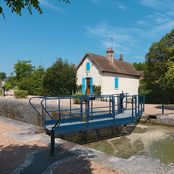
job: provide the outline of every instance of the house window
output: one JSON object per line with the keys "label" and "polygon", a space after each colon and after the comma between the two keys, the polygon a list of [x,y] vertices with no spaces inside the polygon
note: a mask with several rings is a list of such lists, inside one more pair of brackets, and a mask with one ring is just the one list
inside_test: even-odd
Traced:
{"label": "house window", "polygon": [[86,72],[89,72],[90,70],[90,63],[88,61],[86,64]]}
{"label": "house window", "polygon": [[115,89],[118,89],[118,77],[116,77],[115,80]]}

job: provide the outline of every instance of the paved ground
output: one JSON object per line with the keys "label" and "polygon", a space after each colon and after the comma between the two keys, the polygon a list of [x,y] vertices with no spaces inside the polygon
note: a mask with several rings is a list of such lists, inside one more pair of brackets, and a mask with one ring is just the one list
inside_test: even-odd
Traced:
{"label": "paved ground", "polygon": [[75,148],[78,145],[58,139],[56,140],[56,144],[60,145],[56,148],[56,152],[54,156],[50,156],[50,150],[49,145],[50,137],[39,127],[2,117],[0,117],[0,126],[1,130],[0,135],[0,174],[10,174],[8,173],[17,174],[36,174],[34,173],[41,174],[39,173],[48,174],[81,174],[107,174],[123,174],[123,172],[116,170],[110,169],[102,164],[92,160],[88,158],[88,153],[80,152],[82,151],[77,149],[73,152],[71,149]]}
{"label": "paved ground", "polygon": [[[148,115],[161,114],[162,112],[162,106],[158,104],[145,104],[145,112],[144,113]],[[167,114],[174,114],[174,104],[172,105],[165,105],[164,109],[164,113]]]}

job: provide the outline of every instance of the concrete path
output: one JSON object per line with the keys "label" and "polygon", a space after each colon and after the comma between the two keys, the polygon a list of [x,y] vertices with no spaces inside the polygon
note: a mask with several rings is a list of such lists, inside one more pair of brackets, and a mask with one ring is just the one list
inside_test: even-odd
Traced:
{"label": "concrete path", "polygon": [[56,151],[54,156],[50,156],[50,149],[49,145],[50,141],[50,136],[46,135],[44,130],[39,127],[29,124],[0,116],[0,126],[1,130],[0,135],[0,174],[10,174],[8,173],[17,174],[63,174],[84,174],[106,174],[104,173],[113,174],[124,174],[120,171],[111,169],[89,158],[90,154],[86,151],[83,151],[78,145],[58,139],[56,139]]}
{"label": "concrete path", "polygon": [[34,126],[23,122],[17,121],[3,117],[0,117],[0,126],[1,130],[0,135],[0,174],[6,174],[10,173],[15,174],[58,174],[124,174],[174,174],[174,165],[162,165],[159,161],[155,161],[146,157],[138,156],[134,156],[128,159],[123,159],[113,156],[107,155],[104,153],[82,146],[58,139],[56,139],[56,144],[57,146],[55,155],[52,158],[50,155],[50,151],[49,147],[50,137],[39,127]]}

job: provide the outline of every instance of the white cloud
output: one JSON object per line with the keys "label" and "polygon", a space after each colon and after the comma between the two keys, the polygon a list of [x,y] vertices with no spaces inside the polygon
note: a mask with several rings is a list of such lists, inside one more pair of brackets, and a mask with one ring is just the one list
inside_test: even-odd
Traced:
{"label": "white cloud", "polygon": [[[95,40],[102,49],[107,48],[112,46],[112,42],[110,38],[112,37],[114,41],[114,49],[118,53],[122,53],[129,57],[131,56],[136,59],[141,58],[139,59],[143,60],[143,56],[145,56],[149,48],[153,42],[158,41],[167,33],[171,31],[174,27],[174,11],[173,13],[174,5],[174,0],[139,0],[139,3],[144,6],[148,7],[152,9],[149,14],[137,19],[134,23],[134,25],[130,27],[130,26],[123,27],[119,26],[114,26],[110,24],[103,22],[99,23],[94,26],[86,26],[86,32],[88,36]],[[118,3],[115,3],[118,9]],[[127,10],[123,8],[122,10]]]}
{"label": "white cloud", "polygon": [[138,46],[137,40],[132,36],[133,32],[137,29],[130,29],[118,27],[114,27],[109,25],[106,23],[100,23],[94,27],[91,27],[87,26],[86,29],[88,36],[98,40],[99,46],[106,49],[107,48],[112,46],[112,43],[111,38],[113,38],[113,44],[114,50],[116,50],[124,54],[128,54],[131,52],[131,48],[137,48]]}
{"label": "white cloud", "polygon": [[101,1],[99,0],[90,0],[93,2],[91,3],[97,4]]}
{"label": "white cloud", "polygon": [[55,5],[46,0],[40,0],[40,2],[39,0],[40,4],[46,8],[57,11],[61,13],[65,12],[63,10],[59,8]]}
{"label": "white cloud", "polygon": [[173,10],[174,6],[174,1],[172,0],[140,0],[140,4],[154,9],[157,10],[163,11],[166,10],[164,11],[169,10]]}
{"label": "white cloud", "polygon": [[126,6],[118,2],[114,2],[114,3],[117,7],[118,8],[121,10],[126,10],[127,9]]}

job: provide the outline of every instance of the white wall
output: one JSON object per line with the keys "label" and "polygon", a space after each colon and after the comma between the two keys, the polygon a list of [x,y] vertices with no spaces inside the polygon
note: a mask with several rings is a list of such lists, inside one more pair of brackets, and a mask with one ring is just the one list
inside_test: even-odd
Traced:
{"label": "white wall", "polygon": [[[97,68],[93,64],[90,60],[90,58],[86,57],[86,58],[77,71],[77,85],[82,85],[82,78],[87,77],[92,77],[93,79],[93,85],[97,85],[96,86],[100,85],[101,87],[101,93],[104,94],[115,94],[123,92],[128,93],[131,95],[138,94],[139,80],[139,79],[140,78],[126,75],[118,75],[110,73],[104,73],[100,74]],[[89,62],[90,62],[91,66],[90,67],[90,72],[86,72],[86,63]],[[118,77],[118,89],[115,89],[115,77]]]}
{"label": "white wall", "polygon": [[[93,85],[97,85],[95,86],[101,85],[102,81],[101,80],[101,76],[97,68],[93,64],[90,60],[90,58],[86,57],[86,58],[79,68],[78,67],[77,74],[77,85],[82,85],[82,78],[87,77],[92,77],[93,79]],[[89,62],[90,62],[90,71],[88,72],[86,72],[86,63]]]}
{"label": "white wall", "polygon": [[[125,93],[129,93],[130,95],[137,94],[138,94],[139,81],[138,77],[129,76],[125,75],[118,75],[110,73],[103,73],[102,79],[102,83],[101,90],[102,94],[114,94],[121,93],[123,91]],[[118,77],[118,89],[115,89],[115,77]]]}

